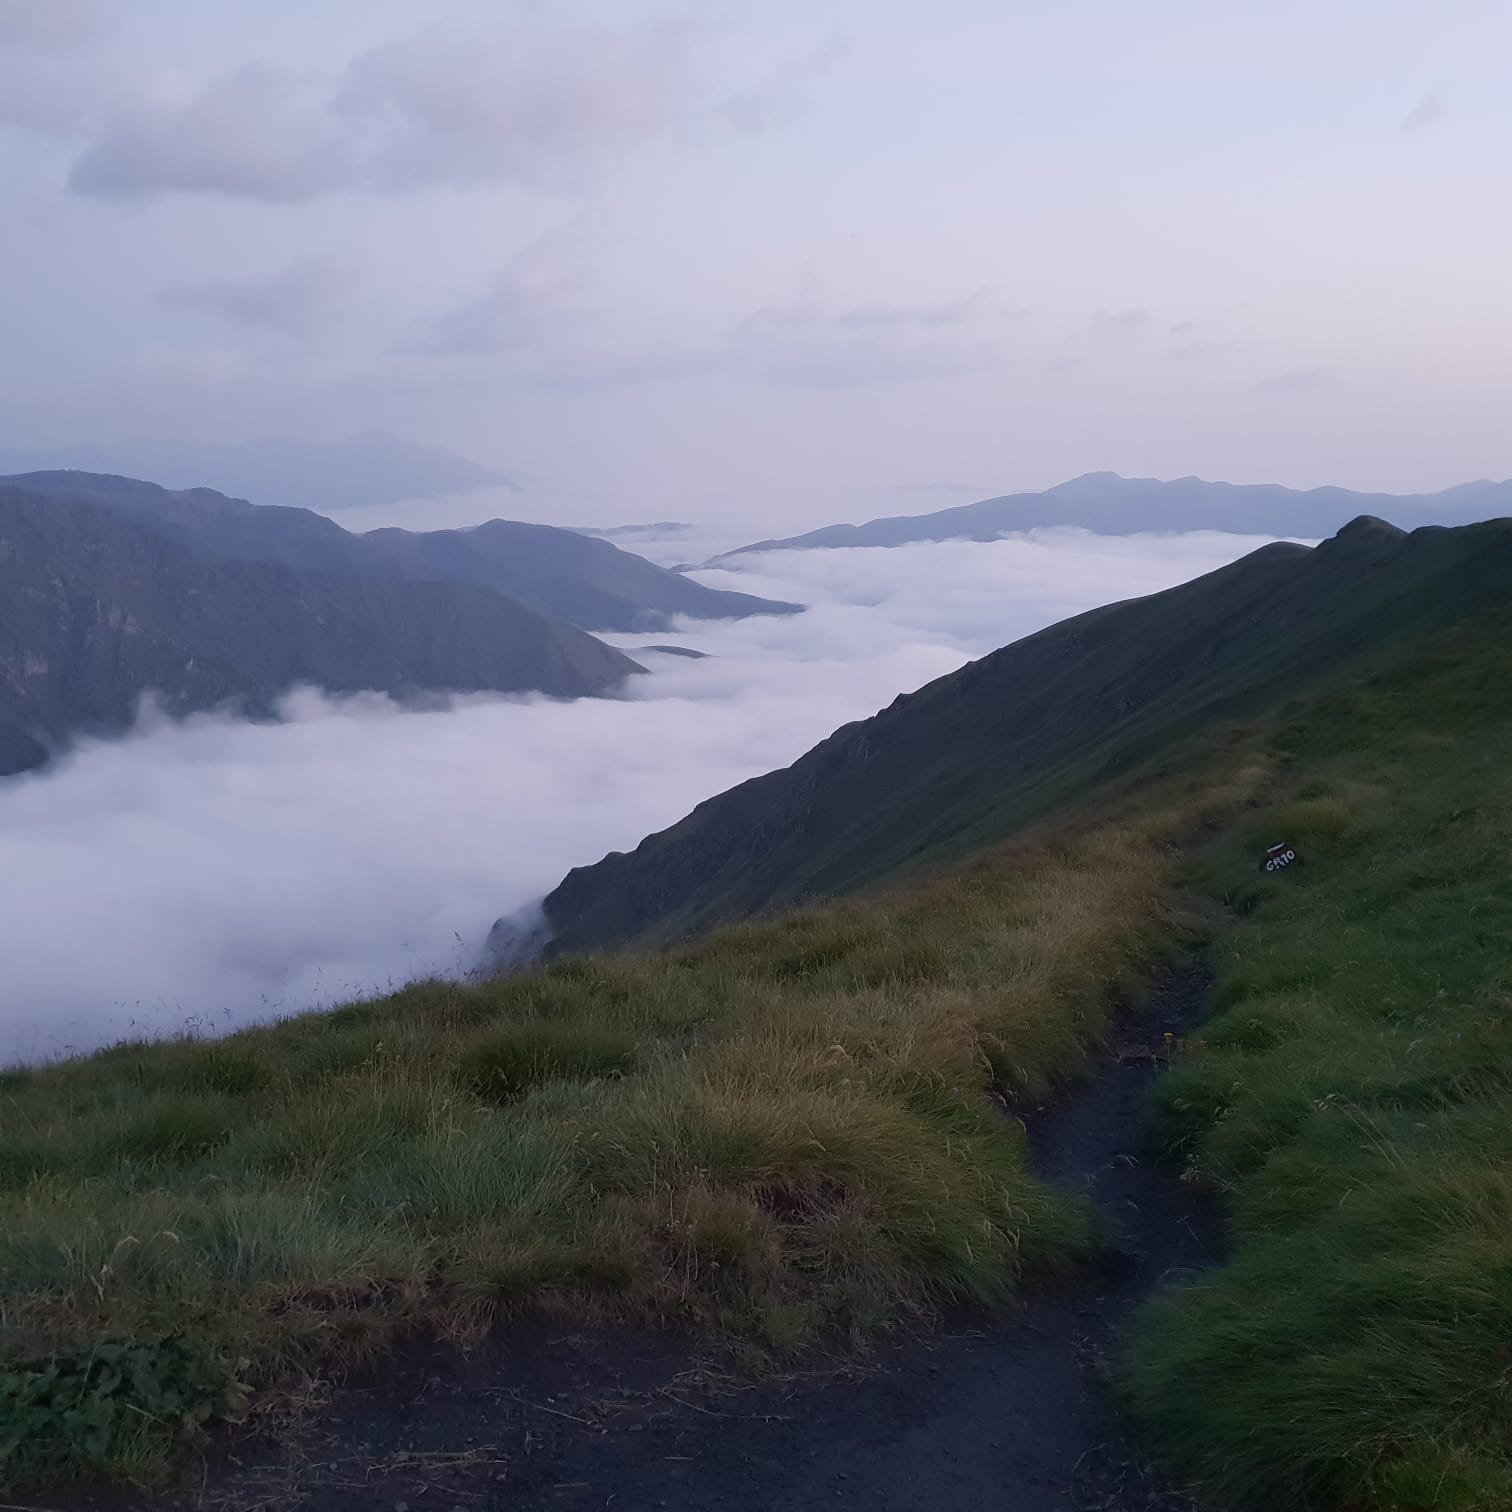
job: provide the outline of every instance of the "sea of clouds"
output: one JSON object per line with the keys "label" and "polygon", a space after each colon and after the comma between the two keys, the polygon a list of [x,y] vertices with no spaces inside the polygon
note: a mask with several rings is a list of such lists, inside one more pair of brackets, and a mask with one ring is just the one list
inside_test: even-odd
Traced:
{"label": "sea of clouds", "polygon": [[[530,907],[570,868],[633,845],[721,789],[792,760],[833,730],[979,655],[1077,611],[1181,583],[1256,548],[1259,539],[1209,533],[1159,537],[1100,537],[1076,530],[1044,530],[997,541],[748,554],[699,572],[700,581],[810,605],[802,615],[688,623],[654,636],[611,636],[648,667],[616,698],[574,701],[468,695],[416,712],[377,695],[331,698],[309,689],[290,691],[277,724],[208,715],[175,722],[148,713],[127,737],[82,744],[44,773],[0,781],[0,1063],[56,1056],[130,1036],[221,1030],[386,989],[426,974],[471,970],[492,920]],[[734,541],[688,531],[618,541],[664,563],[701,560]],[[704,661],[643,651],[656,641],[708,652]]]}

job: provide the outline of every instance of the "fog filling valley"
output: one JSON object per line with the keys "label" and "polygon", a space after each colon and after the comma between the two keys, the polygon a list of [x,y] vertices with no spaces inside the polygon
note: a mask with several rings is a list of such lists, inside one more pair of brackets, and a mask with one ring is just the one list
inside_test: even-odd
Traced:
{"label": "fog filling valley", "polygon": [[[494,918],[530,908],[568,871],[674,822],[705,797],[794,759],[841,724],[864,716],[966,661],[1078,611],[1183,582],[1256,548],[1259,539],[1213,534],[1113,538],[1055,529],[989,542],[745,555],[697,574],[702,582],[810,605],[802,615],[681,624],[675,631],[607,637],[649,668],[616,698],[560,702],[541,697],[459,696],[421,711],[403,710],[381,695],[332,698],[305,688],[287,696],[280,724],[202,715],[180,722],[147,715],[127,738],[82,743],[48,771],[0,782],[0,829],[6,845],[0,932],[8,995],[0,1007],[0,1063],[54,1056],[131,1036],[214,1031],[394,988],[421,975],[469,971]],[[621,543],[665,563],[695,554],[690,535],[647,535]],[[708,652],[704,661],[643,651],[652,642]]]}

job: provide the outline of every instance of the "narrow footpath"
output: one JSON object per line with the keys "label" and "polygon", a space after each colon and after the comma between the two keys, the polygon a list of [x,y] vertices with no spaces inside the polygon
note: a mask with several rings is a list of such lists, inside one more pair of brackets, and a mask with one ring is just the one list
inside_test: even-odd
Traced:
{"label": "narrow footpath", "polygon": [[194,1512],[503,1512],[641,1512],[668,1507],[687,1512],[805,1512],[849,1506],[875,1512],[1195,1512],[1192,1503],[1148,1473],[1117,1410],[1109,1376],[1120,1330],[1132,1308],[1156,1286],[1214,1262],[1217,1227],[1211,1205],[1144,1154],[1144,1096],[1163,1063],[1165,1034],[1186,1035],[1205,1015],[1210,982],[1205,967],[1195,960],[1165,975],[1139,1013],[1129,1016],[1089,1078],[1028,1120],[1035,1166],[1049,1181],[1086,1191],[1109,1212],[1125,1239],[1127,1263],[1054,1294],[1032,1297],[1002,1320],[882,1346],[862,1361],[820,1362],[800,1375],[750,1384],[716,1361],[694,1356],[685,1337],[599,1330],[580,1336],[549,1320],[509,1331],[507,1341],[466,1355],[438,1348],[367,1385],[342,1386],[279,1446],[219,1459],[196,1489],[168,1495],[74,1498],[66,1507]]}

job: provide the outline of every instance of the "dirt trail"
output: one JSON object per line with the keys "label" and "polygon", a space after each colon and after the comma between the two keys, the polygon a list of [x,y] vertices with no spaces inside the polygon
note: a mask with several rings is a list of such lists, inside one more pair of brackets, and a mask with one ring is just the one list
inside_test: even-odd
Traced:
{"label": "dirt trail", "polygon": [[73,1499],[70,1509],[221,1509],[225,1512],[455,1512],[464,1508],[562,1512],[726,1509],[730,1512],[802,1512],[845,1505],[883,1512],[1067,1512],[1187,1512],[1193,1505],[1146,1474],[1115,1407],[1106,1374],[1120,1326],[1133,1306],[1162,1280],[1213,1262],[1215,1215],[1197,1194],[1142,1158],[1142,1102],[1159,1067],[1164,1032],[1187,1033],[1204,1015],[1210,979],[1196,961],[1165,975],[1142,1011],[1128,1019],[1091,1078],[1029,1121],[1038,1171],[1063,1186],[1084,1188],[1109,1211],[1125,1236],[1130,1259],[1115,1272],[1037,1299],[989,1326],[947,1328],[925,1339],[889,1344],[867,1359],[755,1385],[735,1380],[675,1337],[600,1331],[576,1338],[561,1325],[535,1324],[467,1357],[441,1350],[388,1369],[378,1384],[341,1387],[290,1444],[218,1463],[194,1493]]}

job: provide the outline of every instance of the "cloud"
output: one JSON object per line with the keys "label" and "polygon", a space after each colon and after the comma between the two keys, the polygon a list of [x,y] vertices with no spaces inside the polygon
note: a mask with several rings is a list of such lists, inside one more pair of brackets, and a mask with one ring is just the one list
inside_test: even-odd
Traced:
{"label": "cloud", "polygon": [[328,320],[336,307],[352,292],[357,279],[354,268],[344,260],[327,257],[310,257],[296,261],[273,273],[240,279],[218,280],[170,285],[159,296],[162,303],[208,311],[236,324],[293,335],[307,334]]}
{"label": "cloud", "polygon": [[1197,361],[1206,359],[1232,349],[1235,344],[1231,341],[1216,341],[1205,338],[1198,338],[1172,346],[1165,353],[1166,359],[1177,361]]}
{"label": "cloud", "polygon": [[278,203],[300,203],[342,191],[401,193],[446,186],[509,185],[553,193],[576,193],[624,156],[691,121],[706,104],[707,36],[692,22],[674,19],[619,26],[500,24],[463,30],[435,27],[355,56],[338,74],[315,74],[253,62],[191,91],[142,99],[112,117],[74,163],[69,185],[76,193],[133,201],[171,193],[215,193]]}
{"label": "cloud", "polygon": [[982,290],[963,298],[930,305],[903,305],[871,304],[855,306],[841,311],[833,317],[833,323],[840,329],[880,329],[913,328],[934,329],[962,325],[989,313],[989,291]]}
{"label": "cloud", "polygon": [[373,50],[352,62],[332,106],[367,138],[367,173],[380,188],[405,189],[439,184],[513,182],[551,190],[573,183],[634,146],[655,138],[689,113],[697,97],[700,33],[686,21],[670,20],[637,27],[574,27],[551,30],[504,28],[490,32],[450,33],[438,29]]}
{"label": "cloud", "polygon": [[1335,386],[1339,380],[1336,370],[1326,365],[1284,372],[1264,379],[1253,385],[1257,393],[1285,393],[1321,390]]}
{"label": "cloud", "polygon": [[395,352],[414,355],[478,355],[510,353],[541,346],[553,338],[582,326],[593,314],[580,300],[589,282],[577,259],[583,228],[577,223],[533,242],[504,268],[485,291],[437,313],[420,323],[394,347]]}
{"label": "cloud", "polygon": [[1147,325],[1151,317],[1151,311],[1143,308],[1125,308],[1114,310],[1100,309],[1094,312],[1092,319],[1094,328],[1111,332],[1139,330]]}
{"label": "cloud", "polygon": [[991,491],[975,484],[942,480],[931,482],[888,484],[865,489],[866,493],[902,497],[920,497],[969,495],[975,498],[986,498]]}
{"label": "cloud", "polygon": [[931,304],[864,304],[838,308],[818,297],[760,308],[739,323],[713,361],[740,374],[782,384],[822,388],[863,386],[915,381],[981,371],[999,361],[1003,350],[993,323],[1013,315],[993,308],[986,290],[965,297]]}
{"label": "cloud", "polygon": [[939,302],[839,305],[815,295],[759,307],[709,344],[650,348],[642,351],[576,351],[563,354],[541,369],[538,381],[574,388],[591,389],[668,381],[710,374],[801,388],[834,389],[909,383],[978,372],[993,367],[1003,359],[1002,327],[1023,313],[995,305],[988,290]]}
{"label": "cloud", "polygon": [[90,43],[103,34],[107,25],[107,15],[101,0],[0,0],[0,48],[23,48],[45,50],[73,48]]}
{"label": "cloud", "polygon": [[1192,333],[1198,328],[1196,322],[1190,321],[1181,321],[1171,325],[1168,329],[1168,334],[1172,337],[1178,337]]}
{"label": "cloud", "polygon": [[82,131],[112,87],[107,81],[79,71],[76,60],[68,55],[86,48],[106,33],[108,18],[100,0],[0,0],[0,125],[67,139]]}
{"label": "cloud", "polygon": [[1400,122],[1399,129],[1409,131],[1424,129],[1438,124],[1445,119],[1447,112],[1440,95],[1436,91],[1425,94]]}
{"label": "cloud", "polygon": [[60,138],[69,138],[75,135],[93,108],[88,90],[59,70],[38,68],[32,58],[0,52],[0,125]]}
{"label": "cloud", "polygon": [[283,203],[304,202],[348,184],[359,169],[359,144],[329,112],[320,78],[251,63],[184,97],[138,102],[114,116],[72,166],[68,187],[79,194],[124,200],[143,199],[166,193],[217,193]]}
{"label": "cloud", "polygon": [[774,77],[760,84],[735,92],[716,103],[709,113],[718,121],[741,134],[760,134],[786,125],[800,114],[805,103],[810,82],[848,57],[854,48],[848,39],[837,37],[780,68]]}
{"label": "cloud", "polygon": [[751,555],[701,580],[813,603],[802,616],[687,625],[666,639],[715,653],[704,662],[662,656],[623,700],[467,699],[408,713],[380,696],[333,699],[305,691],[288,699],[285,723],[257,725],[208,716],[179,723],[149,719],[128,739],[83,744],[51,772],[1,782],[0,953],[7,985],[0,1007],[0,1062],[92,1047],[121,1035],[223,1028],[387,988],[423,973],[467,969],[494,917],[530,906],[571,868],[676,820],[702,798],[794,758],[834,728],[998,645],[1091,605],[1161,588],[1230,560],[1258,543],[1238,537],[1103,538],[1057,530],[987,544],[956,542],[887,549]]}

